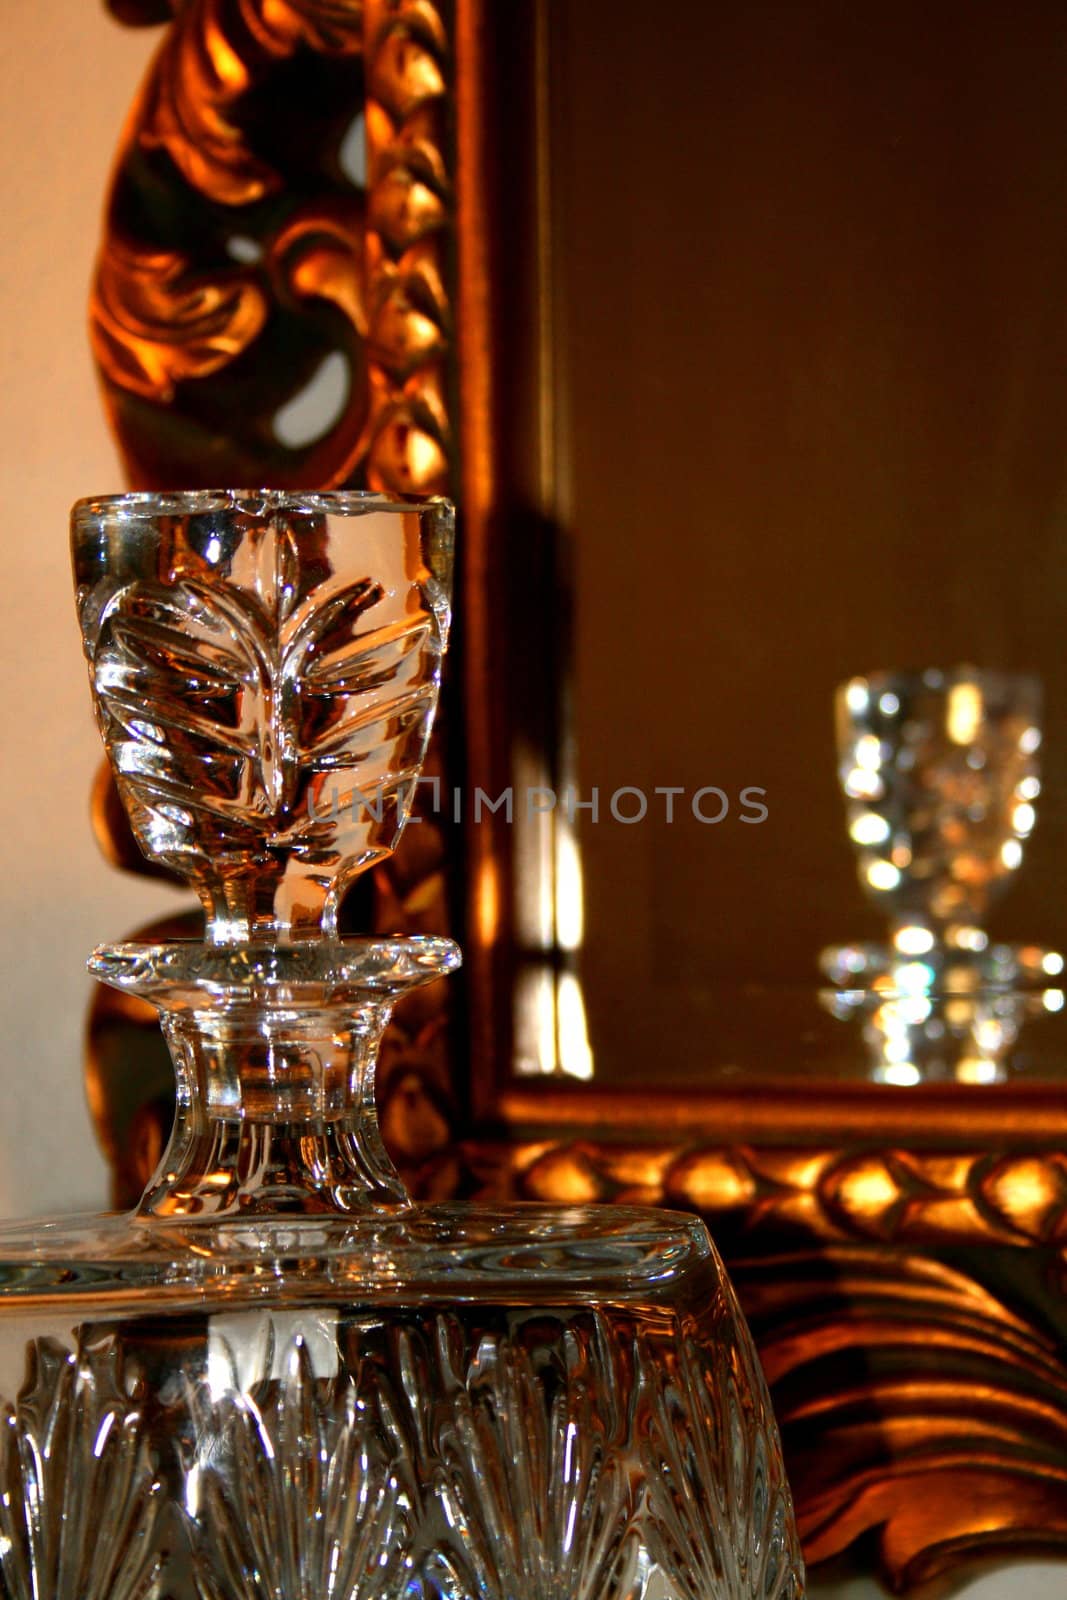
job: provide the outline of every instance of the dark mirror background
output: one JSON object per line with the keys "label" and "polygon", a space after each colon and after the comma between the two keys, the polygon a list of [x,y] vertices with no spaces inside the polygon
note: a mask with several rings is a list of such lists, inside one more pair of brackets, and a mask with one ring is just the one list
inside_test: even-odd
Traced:
{"label": "dark mirror background", "polygon": [[[845,1071],[850,1048],[813,1000],[821,946],[881,934],[882,920],[860,891],[837,786],[831,708],[833,686],[856,671],[962,663],[1039,672],[1046,686],[1043,791],[1024,865],[989,924],[997,937],[1060,944],[1067,936],[1061,905],[1065,839],[1067,544],[1067,13],[1060,4],[749,5],[682,0],[668,8],[588,0],[546,7],[556,499],[573,585],[573,666],[566,679],[579,789],[600,788],[602,820],[579,822],[584,908],[580,947],[566,957],[580,986],[598,1081],[696,1080],[722,1068]],[[606,815],[607,797],[625,785],[649,794],[649,817],[626,827]],[[727,791],[732,809],[717,827],[693,821],[687,798],[707,784]],[[740,823],[740,790],[765,788],[766,822]],[[656,785],[683,786],[675,822],[667,826]]]}

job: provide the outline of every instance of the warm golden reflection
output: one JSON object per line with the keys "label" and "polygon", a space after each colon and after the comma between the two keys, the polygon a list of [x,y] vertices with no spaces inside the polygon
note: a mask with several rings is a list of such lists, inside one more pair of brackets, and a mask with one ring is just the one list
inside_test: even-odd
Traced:
{"label": "warm golden reflection", "polygon": [[497,863],[492,859],[485,859],[479,863],[477,886],[475,897],[477,932],[480,943],[485,947],[492,948],[499,936],[500,901],[499,896],[499,872]]}
{"label": "warm golden reflection", "polygon": [[983,717],[983,702],[981,688],[976,682],[962,681],[951,685],[948,691],[946,714],[946,727],[949,739],[956,744],[970,746],[977,740]]}
{"label": "warm golden reflection", "polygon": [[1037,946],[992,943],[983,923],[995,899],[1023,863],[1024,847],[1037,822],[1040,685],[1031,677],[964,668],[875,674],[842,684],[837,697],[839,769],[861,884],[888,916],[885,942],[827,947],[821,955],[823,971],[836,987],[822,998],[832,1016],[860,1023],[873,1079],[898,1087],[945,1079],[976,1086],[1005,1079],[1020,1032],[1027,1019],[1056,1008],[1044,984],[1064,967],[1060,953]]}
{"label": "warm golden reflection", "polygon": [[917,674],[885,672],[846,683],[837,696],[837,724],[841,780],[848,803],[850,836],[858,848],[860,878],[889,915],[891,931],[914,925],[934,931],[939,942],[948,941],[950,926],[980,927],[996,895],[1023,860],[1022,840],[1029,836],[1037,819],[1033,802],[1041,704],[1041,687],[1035,678],[960,667],[951,671],[932,669]]}
{"label": "warm golden reflection", "polygon": [[588,1080],[594,1071],[578,962],[584,935],[582,866],[575,825],[566,795],[557,795],[546,768],[525,742],[518,740],[515,751],[516,782],[513,800],[514,848],[519,856],[517,917],[522,961],[515,997],[516,1058],[520,1073],[561,1075]]}

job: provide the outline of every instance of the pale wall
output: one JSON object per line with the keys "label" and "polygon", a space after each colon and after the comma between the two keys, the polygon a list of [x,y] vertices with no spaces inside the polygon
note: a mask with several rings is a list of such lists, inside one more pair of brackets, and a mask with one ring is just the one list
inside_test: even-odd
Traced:
{"label": "pale wall", "polygon": [[171,902],[166,889],[124,879],[104,865],[89,834],[86,797],[100,749],[91,714],[72,601],[66,529],[69,504],[80,495],[123,488],[99,402],[86,336],[86,299],[106,182],[119,131],[157,34],[121,28],[106,16],[101,0],[10,0],[3,8],[3,46],[0,50],[0,462],[3,579],[0,583],[0,860],[0,1025],[0,1215],[98,1205],[106,1195],[105,1170],[91,1135],[81,1078],[81,1039],[89,989],[83,961],[95,942],[121,936]]}

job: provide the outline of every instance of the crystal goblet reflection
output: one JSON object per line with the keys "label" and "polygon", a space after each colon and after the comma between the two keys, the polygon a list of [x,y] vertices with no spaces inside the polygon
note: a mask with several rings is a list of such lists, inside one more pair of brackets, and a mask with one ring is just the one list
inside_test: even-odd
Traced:
{"label": "crystal goblet reflection", "polygon": [[941,942],[966,948],[997,894],[1022,862],[1024,842],[1035,824],[1035,802],[1040,791],[1038,752],[1041,741],[1041,686],[1035,677],[961,667],[950,671],[888,672],[853,678],[838,690],[836,707],[840,778],[846,797],[849,835],[858,852],[859,877],[864,890],[888,913],[893,930],[911,927],[932,931]]}
{"label": "crystal goblet reflection", "polygon": [[821,968],[834,987],[823,998],[832,1014],[861,1021],[873,1077],[902,1084],[943,1079],[986,1083],[1003,1077],[1023,1023],[1045,1005],[1047,984],[1064,970],[1060,954],[1034,946],[991,944],[984,922],[990,906],[1022,863],[1024,843],[1034,827],[1040,786],[1041,688],[1036,677],[963,667],[947,671],[885,672],[851,679],[836,692],[839,773],[862,887],[889,916],[888,942],[835,946],[821,952]]}

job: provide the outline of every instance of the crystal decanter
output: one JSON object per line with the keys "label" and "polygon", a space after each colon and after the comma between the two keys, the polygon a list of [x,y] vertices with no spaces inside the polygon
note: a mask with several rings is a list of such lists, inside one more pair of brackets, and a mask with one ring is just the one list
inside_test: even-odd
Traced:
{"label": "crystal decanter", "polygon": [[397,997],[456,968],[459,951],[444,938],[340,939],[337,907],[352,878],[393,849],[406,820],[434,712],[449,622],[452,515],[445,502],[398,504],[373,495],[222,492],[123,496],[79,503],[72,516],[78,609],[96,711],[123,803],[142,849],[192,882],[206,909],[205,941],[102,947],[90,961],[97,977],[158,1007],[177,1076],[176,1125],[160,1166],[135,1213],[6,1225],[0,1232],[0,1595],[5,1600],[790,1600],[802,1593],[801,1566],[775,1426],[749,1334],[702,1223],[668,1211],[410,1204],[378,1134],[372,1077],[378,1043]]}

